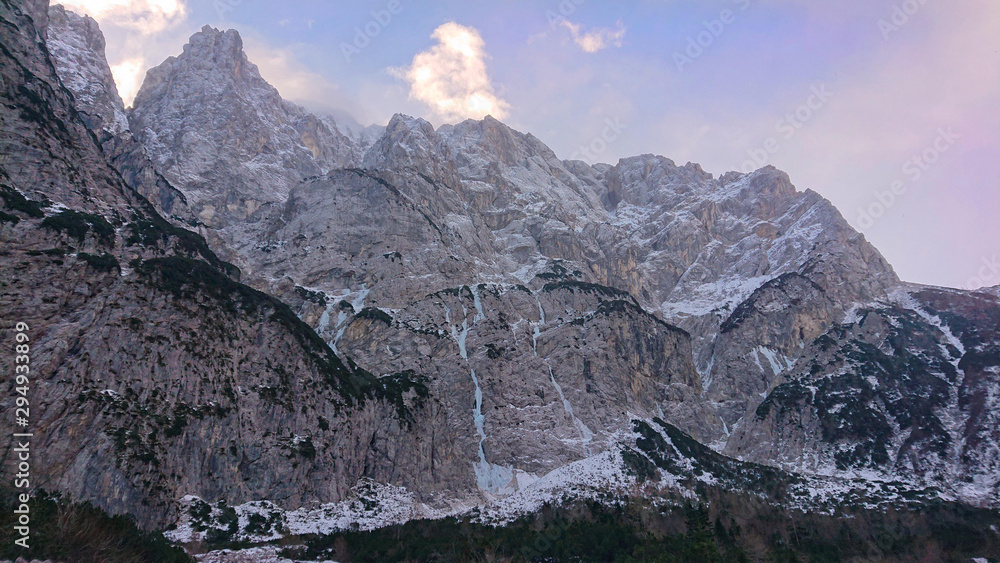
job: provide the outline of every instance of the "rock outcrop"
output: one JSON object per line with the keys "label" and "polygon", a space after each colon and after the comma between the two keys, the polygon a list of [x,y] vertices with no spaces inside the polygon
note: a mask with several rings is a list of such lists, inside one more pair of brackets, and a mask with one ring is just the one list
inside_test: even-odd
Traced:
{"label": "rock outcrop", "polygon": [[96,22],[87,16],[80,16],[57,5],[48,10],[48,19],[51,35],[46,42],[59,78],[74,97],[74,107],[88,127],[96,136],[111,164],[132,188],[151,202],[159,214],[194,227],[196,222],[184,195],[168,183],[154,168],[143,145],[137,141],[130,131],[124,105],[119,95],[104,54],[105,44],[104,38]]}

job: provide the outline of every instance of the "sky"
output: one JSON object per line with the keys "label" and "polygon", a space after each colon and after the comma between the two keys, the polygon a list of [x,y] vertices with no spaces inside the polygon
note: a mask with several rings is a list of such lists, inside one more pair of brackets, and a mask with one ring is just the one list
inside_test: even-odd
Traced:
{"label": "sky", "polygon": [[561,157],[614,164],[623,157],[647,153],[665,155],[679,164],[693,161],[717,176],[733,169],[745,172],[770,164],[787,172],[799,190],[812,189],[835,203],[846,219],[879,249],[905,281],[964,288],[1000,285],[1000,3],[993,0],[646,0],[607,2],[592,0],[504,0],[489,2],[380,0],[351,2],[228,0],[72,0],[66,7],[95,17],[107,37],[107,55],[127,106],[147,69],[180,52],[188,37],[204,24],[240,31],[249,58],[284,97],[319,113],[347,112],[363,124],[385,124],[396,113],[420,116],[437,126],[490,114],[518,130],[535,134]]}

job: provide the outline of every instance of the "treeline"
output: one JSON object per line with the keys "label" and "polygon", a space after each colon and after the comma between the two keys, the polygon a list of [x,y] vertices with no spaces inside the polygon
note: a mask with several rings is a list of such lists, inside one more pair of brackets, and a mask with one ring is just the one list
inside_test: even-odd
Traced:
{"label": "treeline", "polygon": [[590,501],[559,507],[548,506],[538,513],[499,528],[454,518],[415,521],[370,532],[352,531],[295,538],[301,545],[284,548],[283,556],[295,559],[352,562],[453,562],[467,561],[562,562],[728,562],[951,561],[966,562],[975,557],[1000,559],[1000,513],[949,503],[930,504],[917,510],[863,510],[835,515],[805,514],[774,507],[752,497],[703,490],[710,499],[702,504],[684,504],[675,499],[667,504],[642,500],[616,506]]}
{"label": "treeline", "polygon": [[17,493],[8,487],[1,487],[0,492],[0,559],[14,560],[18,558],[85,563],[111,562],[118,563],[194,563],[182,548],[171,545],[161,534],[142,531],[128,516],[111,516],[88,503],[72,503],[42,492],[29,500],[30,532],[27,550],[13,543],[20,536],[14,531],[15,519],[13,502]]}

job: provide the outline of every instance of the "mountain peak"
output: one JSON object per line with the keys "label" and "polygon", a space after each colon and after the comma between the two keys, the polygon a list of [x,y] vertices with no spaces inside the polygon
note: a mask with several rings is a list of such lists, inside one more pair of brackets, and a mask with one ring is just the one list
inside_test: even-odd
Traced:
{"label": "mountain peak", "polygon": [[236,52],[242,52],[242,39],[238,31],[234,29],[229,29],[224,31],[209,25],[204,25],[201,29],[190,37],[188,43],[184,49],[186,50],[190,47],[201,47],[209,45],[218,46],[226,46],[230,47]]}
{"label": "mountain peak", "polygon": [[[332,168],[346,166],[361,160],[350,140],[304,109],[282,99],[278,91],[263,78],[243,50],[243,43],[238,31],[205,26],[190,37],[181,54],[149,70],[133,103],[128,124],[142,143],[155,149],[157,163],[165,177],[174,184],[186,186],[188,197],[200,205],[199,219],[207,224],[222,225],[232,218],[245,219],[265,205],[283,202],[292,187],[307,177],[317,176]],[[245,170],[232,166],[235,161],[251,163]]]}
{"label": "mountain peak", "polygon": [[398,130],[419,130],[427,137],[433,136],[434,132],[434,128],[429,122],[422,118],[400,113],[395,113],[391,118],[386,127],[386,131],[391,132]]}
{"label": "mountain peak", "polygon": [[49,27],[53,32],[47,43],[59,76],[65,86],[71,90],[76,98],[77,108],[88,125],[95,129],[105,128],[112,134],[118,134],[128,129],[124,107],[105,56],[105,39],[96,21],[88,16],[82,16],[67,10],[62,5],[54,5],[48,12]]}
{"label": "mountain peak", "polygon": [[243,43],[240,34],[234,29],[223,31],[207,25],[190,37],[188,43],[184,45],[180,59],[189,59],[190,63],[201,68],[214,68],[230,70],[239,73],[246,69],[256,78],[260,78],[255,65],[250,64],[243,50]]}
{"label": "mountain peak", "polygon": [[234,83],[248,88],[261,90],[268,97],[279,98],[277,90],[262,78],[256,66],[249,62],[243,50],[243,42],[238,32],[233,29],[222,31],[207,25],[190,37],[181,54],[175,57],[168,57],[163,63],[149,70],[132,106],[138,105],[149,95],[161,95],[160,89],[174,89],[176,83],[184,84],[193,89],[205,92],[224,89]]}

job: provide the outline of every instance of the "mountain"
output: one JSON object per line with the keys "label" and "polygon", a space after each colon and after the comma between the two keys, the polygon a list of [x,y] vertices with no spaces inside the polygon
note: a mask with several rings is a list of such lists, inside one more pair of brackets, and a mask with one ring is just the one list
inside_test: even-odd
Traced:
{"label": "mountain", "polygon": [[[527,284],[557,259],[581,281],[619,288],[635,296],[645,309],[691,333],[702,386],[722,409],[708,419],[686,425],[702,439],[717,442],[740,418],[754,397],[768,390],[775,374],[746,358],[754,348],[771,346],[774,354],[793,356],[801,342],[813,340],[853,303],[884,298],[899,280],[874,248],[850,228],[833,206],[814,192],[797,192],[785,174],[770,168],[748,175],[730,174],[716,180],[692,163],[679,168],[671,160],[650,155],[626,159],[613,167],[561,161],[536,137],[515,132],[492,118],[434,129],[424,120],[397,115],[354,167],[318,177],[312,164],[295,169],[303,183],[288,190],[288,199],[263,205],[251,220],[218,225],[226,256],[241,266],[259,287],[280,295],[279,285],[310,287],[336,296],[366,290],[370,305],[395,309],[437,290],[474,283]],[[164,98],[152,98],[161,82],[197,92],[241,91],[241,98],[266,99],[275,92],[255,75],[223,90],[217,83],[231,74],[188,72],[188,60],[214,60],[225,54],[221,68],[239,67],[245,56],[226,47],[219,54],[195,56],[195,45],[218,44],[234,33],[203,28],[181,56],[150,72],[157,80],[140,91],[133,108],[133,128],[163,138],[191,137],[191,145],[219,146],[218,127],[186,127]],[[807,270],[822,290],[834,294],[806,318],[771,320],[778,323],[799,322],[802,334],[755,335],[733,347],[718,330],[735,308],[765,281]],[[226,121],[241,103],[198,97],[198,102],[181,104],[204,123]],[[236,120],[246,130],[291,128],[295,122],[276,110],[242,112]],[[229,153],[213,161],[200,155],[189,160],[242,175],[258,170],[255,156],[234,159]],[[378,213],[386,193],[353,185],[367,174],[384,180],[394,212]],[[186,182],[181,160],[165,173],[178,186]],[[289,137],[279,147],[281,153],[305,152],[305,145]],[[365,191],[365,201],[347,201],[346,185]],[[756,370],[753,381],[714,375]],[[243,120],[262,115],[259,123],[247,125]],[[383,256],[400,254],[397,266]],[[175,158],[166,150],[159,160]],[[372,239],[387,243],[374,249]],[[803,309],[789,313],[803,318]]]}
{"label": "mountain", "polygon": [[[24,391],[30,404],[32,438],[32,486],[89,501],[110,512],[131,514],[142,526],[162,528],[177,518],[177,492],[186,491],[209,498],[231,496],[339,500],[345,492],[332,485],[343,475],[358,479],[365,462],[341,455],[337,464],[319,463],[307,437],[317,435],[317,419],[360,432],[337,431],[329,447],[366,453],[374,420],[383,428],[398,419],[397,431],[423,389],[419,382],[399,378],[380,379],[338,358],[285,304],[238,282],[239,269],[218,259],[199,235],[168,223],[136,188],[143,176],[125,177],[116,168],[115,152],[90,128],[106,122],[84,118],[66,84],[81,84],[60,78],[33,19],[16,6],[2,6],[4,54],[0,62],[4,101],[0,117],[5,147],[0,169],[1,300],[7,330],[19,321],[29,326],[31,382]],[[11,377],[1,405],[14,412],[17,382]],[[53,7],[50,31],[60,29],[61,9]],[[16,432],[13,417],[4,419],[3,431]],[[13,459],[13,441],[4,447],[3,460]],[[317,408],[300,409],[303,396]],[[88,23],[67,29],[93,29]]]}
{"label": "mountain", "polygon": [[725,452],[811,473],[838,474],[880,473],[887,477],[919,480],[943,490],[953,490],[958,498],[976,505],[995,505],[1000,477],[997,443],[1000,436],[996,409],[991,408],[1000,384],[1000,348],[996,345],[1000,302],[994,294],[921,287],[901,288],[889,302],[859,307],[810,346],[803,357],[810,361],[793,367],[790,380],[777,387],[738,430]]}
{"label": "mountain", "polygon": [[[45,487],[163,530],[177,542],[259,543],[315,534],[306,552],[345,533],[454,517],[509,529],[552,508],[579,516],[579,501],[607,506],[700,503],[729,509],[760,542],[792,536],[803,554],[796,526],[762,531],[769,509],[823,520],[813,531],[832,545],[843,514],[906,514],[912,524],[942,509],[978,540],[947,552],[1000,557],[987,523],[998,521],[1000,298],[996,290],[962,291],[903,283],[876,249],[826,200],[772,167],[715,177],[696,165],[644,154],[610,165],[561,160],[542,141],[489,117],[436,128],[419,118],[396,114],[385,127],[364,128],[284,102],[246,57],[238,32],[202,27],[178,55],[150,70],[130,109],[125,109],[113,85],[97,23],[60,8],[4,7],[4,132],[13,142],[2,163],[5,308],[35,327],[36,398],[48,466],[36,469]],[[925,554],[932,531],[899,544]],[[877,534],[858,544],[889,557]]]}
{"label": "mountain", "polygon": [[[212,227],[233,219],[246,219],[262,205],[283,201],[302,173],[317,175],[336,167],[348,166],[355,159],[347,139],[336,129],[330,129],[324,121],[281,99],[276,89],[265,82],[243,52],[241,39],[236,32],[210,32],[208,27],[194,36],[179,57],[172,57],[148,72],[129,115],[131,127],[139,141],[148,148],[158,169],[175,184],[182,182],[187,195],[198,210],[198,218]],[[171,119],[177,129],[170,132],[155,125],[158,119]],[[225,162],[241,162],[244,166],[228,168]],[[188,130],[200,131],[198,136],[187,135]],[[186,76],[184,81],[173,80],[177,76]]]}
{"label": "mountain", "polygon": [[103,35],[93,19],[79,16],[57,4],[49,10],[46,36],[51,35],[47,42],[59,77],[74,96],[74,105],[80,117],[96,136],[111,164],[139,193],[151,202],[159,214],[193,226],[194,220],[184,195],[168,183],[153,167],[144,147],[130,132],[123,102],[119,96],[104,54],[105,43]]}

